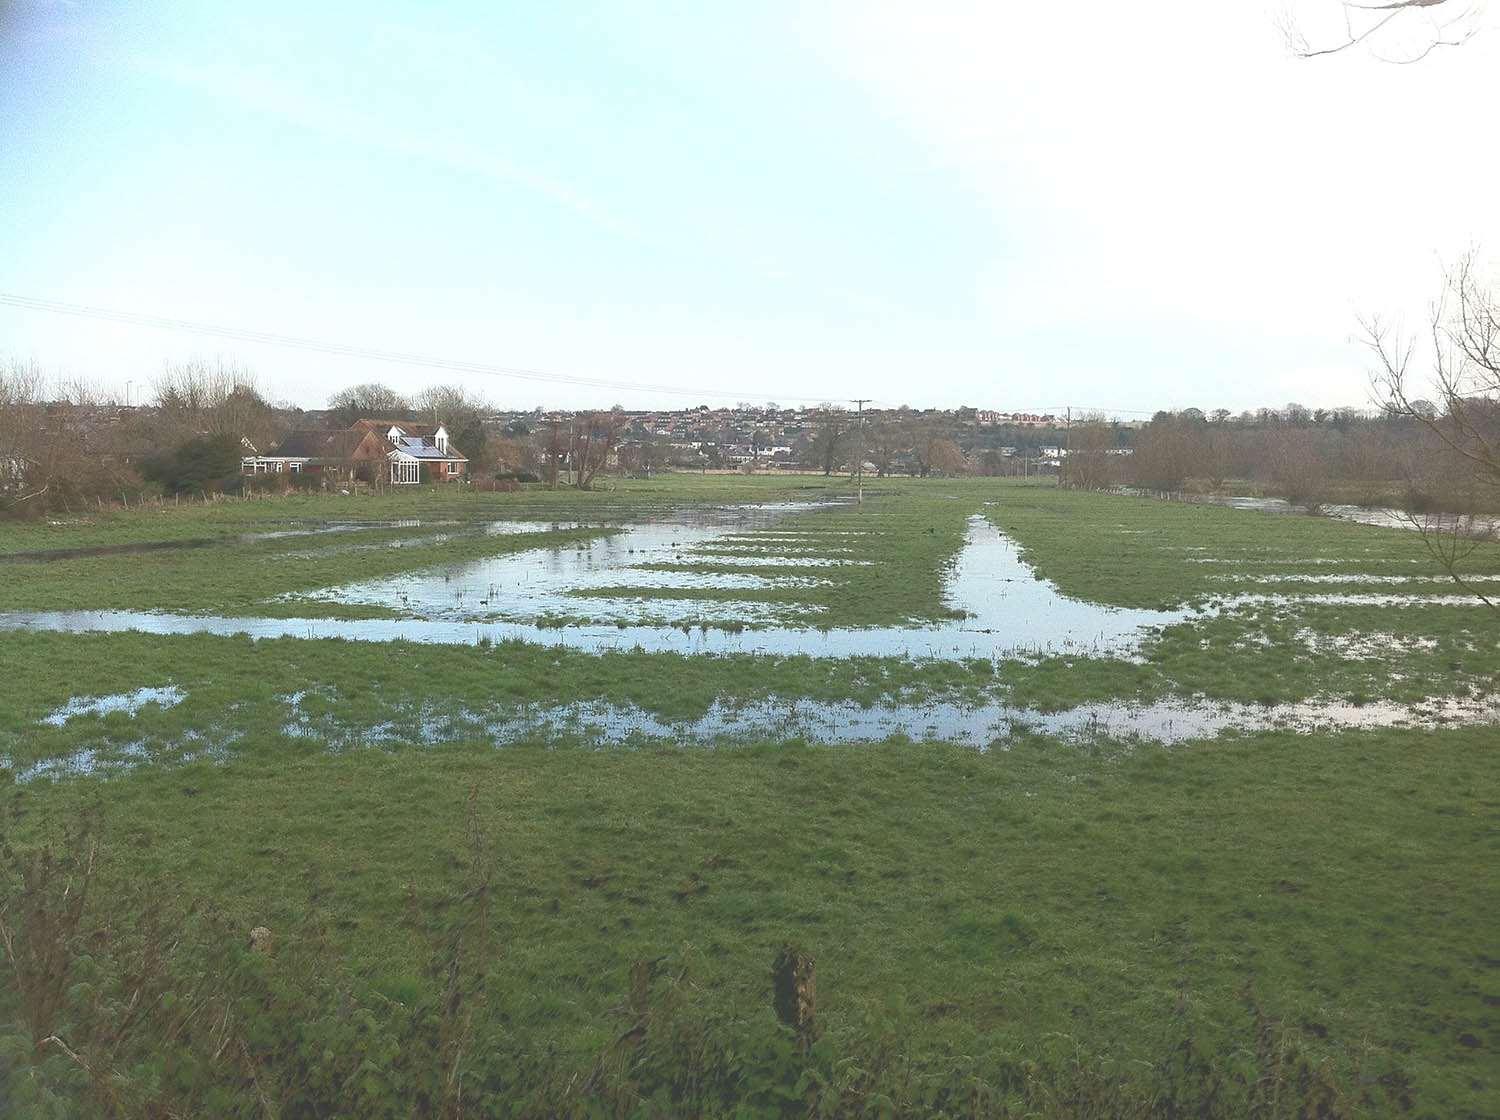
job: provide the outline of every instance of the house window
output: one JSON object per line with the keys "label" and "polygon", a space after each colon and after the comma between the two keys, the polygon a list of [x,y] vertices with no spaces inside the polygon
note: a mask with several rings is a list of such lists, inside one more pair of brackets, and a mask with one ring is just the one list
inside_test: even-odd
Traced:
{"label": "house window", "polygon": [[302,465],[299,463],[293,462],[288,465],[290,473],[301,473]]}

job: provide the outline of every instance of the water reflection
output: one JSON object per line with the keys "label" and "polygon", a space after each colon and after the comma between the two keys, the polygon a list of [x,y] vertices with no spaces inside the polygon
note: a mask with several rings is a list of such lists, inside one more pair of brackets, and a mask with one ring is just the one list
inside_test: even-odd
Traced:
{"label": "water reflection", "polygon": [[[1133,656],[1149,629],[1181,621],[1192,612],[1119,609],[1068,598],[1022,563],[1016,547],[978,513],[969,519],[965,540],[946,582],[945,603],[965,617],[947,622],[871,628],[768,626],[736,632],[706,625],[732,609],[734,618],[775,622],[772,604],[757,618],[754,603],[617,600],[618,621],[557,627],[487,617],[494,610],[602,614],[609,602],[568,597],[570,588],[635,583],[649,575],[627,565],[678,553],[722,527],[668,521],[640,527],[581,547],[517,553],[398,580],[352,585],[337,592],[343,602],[390,604],[393,600],[422,617],[362,620],[185,616],[133,611],[48,611],[0,613],[0,629],[82,632],[134,630],[163,634],[200,633],[386,641],[464,643],[517,639],[590,651],[639,650],[647,652],[805,654],[828,657],[868,655],[956,659],[1077,653],[1098,656]],[[633,624],[645,609],[671,609],[679,620],[676,626]],[[750,516],[779,517],[781,510],[760,506]],[[743,529],[743,515],[724,513],[724,522]]]}
{"label": "water reflection", "polygon": [[[1020,735],[1043,734],[1087,747],[1102,744],[1168,744],[1270,730],[1308,733],[1396,727],[1426,729],[1465,724],[1500,722],[1500,697],[1435,698],[1411,706],[1384,702],[1358,705],[1326,700],[1270,705],[1219,702],[1196,698],[1138,704],[1103,702],[1052,712],[1011,706],[999,701],[860,704],[780,698],[743,702],[715,702],[700,718],[674,720],[628,704],[589,703],[505,706],[483,709],[443,704],[381,710],[372,723],[350,722],[354,707],[337,703],[338,694],[324,690],[317,694],[328,703],[307,705],[308,692],[277,697],[285,709],[280,732],[334,752],[357,748],[395,749],[456,743],[581,745],[587,747],[627,747],[666,742],[698,746],[729,746],[794,739],[815,743],[861,743],[905,739],[1004,750]],[[86,743],[69,752],[16,767],[13,759],[0,757],[18,782],[85,774],[120,774],[141,765],[179,765],[198,760],[226,761],[241,744],[243,732],[217,724],[207,733],[191,729],[162,739],[145,733],[125,744]]]}
{"label": "water reflection", "polygon": [[[1387,528],[1418,529],[1429,532],[1452,533],[1480,537],[1494,537],[1500,525],[1500,520],[1493,516],[1436,512],[1428,514],[1416,514],[1390,507],[1371,507],[1339,503],[1321,504],[1314,509],[1279,498],[1195,493],[1175,493],[1164,499],[1266,513],[1318,514],[1338,520]],[[1129,496],[1162,499],[1161,494],[1123,486],[1119,491]]]}

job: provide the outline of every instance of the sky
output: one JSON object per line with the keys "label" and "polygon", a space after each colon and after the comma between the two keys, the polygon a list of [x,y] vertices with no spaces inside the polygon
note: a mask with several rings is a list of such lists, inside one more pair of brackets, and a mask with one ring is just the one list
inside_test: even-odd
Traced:
{"label": "sky", "polygon": [[[1371,407],[1373,399],[1359,321],[1374,314],[1417,331],[1451,264],[1470,249],[1500,251],[1495,130],[1500,98],[1500,14],[1479,7],[1461,28],[1473,37],[1402,66],[1431,33],[1420,11],[1347,53],[1299,60],[1280,30],[1289,17],[1314,46],[1338,41],[1344,26],[1335,0],[1294,0],[1289,9],[1251,2],[828,2],[382,3],[0,0],[0,354],[140,403],[169,366],[202,354],[245,365],[268,399],[316,408],[345,386],[376,380],[405,392],[454,383],[505,408],[847,403],[1145,415],[1162,408]],[[263,336],[330,344],[339,352],[258,340]]]}

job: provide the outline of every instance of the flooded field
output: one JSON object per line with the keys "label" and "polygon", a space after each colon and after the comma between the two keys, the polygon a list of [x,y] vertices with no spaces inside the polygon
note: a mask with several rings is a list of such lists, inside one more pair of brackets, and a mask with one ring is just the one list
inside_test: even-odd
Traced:
{"label": "flooded field", "polygon": [[[1408,535],[1325,522],[1184,510],[1154,521],[1166,505],[1105,498],[1086,536],[1045,508],[944,494],[887,514],[830,500],[733,503],[636,511],[634,516],[421,520],[297,526],[255,533],[254,548],[284,542],[261,563],[334,574],[357,558],[381,557],[384,574],[269,595],[244,612],[105,609],[0,611],[0,630],[35,633],[247,636],[258,641],[343,639],[359,645],[335,656],[351,664],[345,684],[311,683],[259,701],[260,734],[336,748],[527,740],[600,746],[660,742],[734,745],[779,738],[831,743],[936,739],[990,750],[1029,733],[1078,742],[1163,742],[1277,730],[1307,732],[1495,723],[1498,714],[1484,675],[1495,658],[1482,599],[1458,591]],[[26,730],[13,732],[8,764],[22,778],[221,757],[245,747],[247,709],[202,708],[188,676],[156,673],[122,689],[52,701],[30,725],[59,730],[58,744],[28,758]],[[490,692],[518,695],[507,670],[519,649],[642,659],[636,674],[666,673],[652,688],[665,697],[685,662],[644,660],[655,655],[748,655],[746,670],[796,657],[835,666],[863,659],[890,659],[869,671],[892,682],[855,701],[847,691],[805,696],[796,676],[753,686],[726,678],[690,716],[654,708],[633,685],[600,684],[560,703],[544,666],[518,699],[487,699]],[[451,669],[413,696],[386,683],[378,699],[350,700],[390,648],[407,660],[415,649],[443,649]],[[935,593],[896,610],[885,606],[925,579]],[[884,622],[852,625],[850,605],[884,608]],[[1500,570],[1478,570],[1470,586],[1481,592],[1500,584]],[[948,666],[921,688],[899,683],[931,665]],[[1162,607],[1119,606],[1120,598],[1160,599]],[[265,604],[290,617],[262,617]]]}
{"label": "flooded field", "polygon": [[[789,514],[816,508],[805,503],[728,508],[624,528],[613,536],[570,547],[526,551],[318,591],[317,598],[347,604],[398,607],[405,618],[379,619],[217,617],[132,611],[45,611],[0,613],[0,629],[88,632],[131,630],[160,634],[202,633],[459,643],[520,639],[590,651],[615,650],[948,658],[1043,656],[1062,653],[1130,657],[1150,630],[1184,620],[1193,612],[1122,609],[1070,598],[1021,562],[1016,546],[979,513],[970,517],[962,546],[945,579],[945,596],[953,621],[882,627],[838,627],[788,623],[787,616],[817,616],[817,606],[739,598],[653,597],[660,590],[792,591],[821,584],[830,568],[861,567],[856,531],[840,531],[835,546],[820,542],[821,533],[746,533],[756,523],[773,525]],[[497,522],[484,531],[498,534],[575,526]],[[774,567],[776,575],[716,571],[717,565]],[[551,616],[583,620],[549,625]],[[713,565],[696,571],[695,561]]]}
{"label": "flooded field", "polygon": [[[1415,514],[1398,508],[1323,502],[1314,509],[1279,498],[1221,494],[1177,493],[1164,500],[1220,506],[1250,512],[1306,515],[1315,514],[1339,520],[1385,528],[1459,533],[1472,536],[1493,538],[1500,529],[1500,519],[1492,515],[1437,512]],[[1123,487],[1120,492],[1133,497],[1160,498],[1156,493]]]}

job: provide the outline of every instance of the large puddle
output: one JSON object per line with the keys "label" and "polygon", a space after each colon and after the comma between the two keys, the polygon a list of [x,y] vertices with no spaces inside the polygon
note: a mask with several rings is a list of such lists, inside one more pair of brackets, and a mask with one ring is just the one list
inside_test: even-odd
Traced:
{"label": "large puddle", "polygon": [[[1019,735],[1044,734],[1083,746],[1106,744],[1175,743],[1277,729],[1302,733],[1397,727],[1431,729],[1464,724],[1500,722],[1500,697],[1436,699],[1409,706],[1378,702],[1360,705],[1326,700],[1274,705],[1215,702],[1200,698],[1143,704],[1095,703],[1050,713],[995,702],[967,703],[949,701],[870,705],[777,698],[748,702],[717,702],[699,718],[672,720],[631,705],[592,703],[548,706],[525,705],[483,710],[439,704],[383,712],[373,724],[350,724],[337,695],[296,693],[277,698],[283,706],[282,734],[333,751],[367,748],[391,750],[455,743],[486,743],[500,748],[512,742],[593,747],[631,747],[663,742],[712,747],[790,740],[832,744],[905,740],[946,742],[986,750],[1005,750]],[[119,774],[141,765],[178,765],[197,760],[225,761],[241,746],[242,732],[216,723],[206,730],[190,729],[165,742],[143,732],[124,744],[92,744],[15,769],[17,782],[85,774]],[[184,697],[171,685],[113,697],[99,697],[53,713],[42,721],[58,725],[75,718],[112,711],[135,713],[149,701],[169,707]]]}
{"label": "large puddle", "polygon": [[[223,545],[244,544],[298,537],[306,537],[383,528],[419,528],[425,524],[419,520],[384,520],[323,523],[309,526],[236,533],[213,537],[185,538],[62,548],[42,549],[0,553],[0,562],[38,563],[81,558],[137,554],[161,551],[183,551]],[[455,522],[426,522],[426,524],[459,524]]]}
{"label": "large puddle", "polygon": [[1188,502],[1265,513],[1316,514],[1340,520],[1386,528],[1417,529],[1445,534],[1456,531],[1461,535],[1477,537],[1494,537],[1500,529],[1500,518],[1493,516],[1436,512],[1428,514],[1414,514],[1391,507],[1370,507],[1339,503],[1320,504],[1315,510],[1280,498],[1190,493],[1174,494],[1165,499],[1155,493],[1127,487],[1118,491],[1129,496]]}
{"label": "large puddle", "polygon": [[[523,621],[584,616],[607,625],[640,620],[643,614],[669,612],[674,620],[774,624],[787,610],[768,603],[675,597],[648,612],[638,597],[600,598],[589,593],[624,584],[647,593],[662,590],[789,590],[827,583],[815,572],[797,573],[797,561],[782,562],[785,574],[774,576],[667,570],[708,545],[748,529],[774,525],[788,515],[820,508],[811,503],[776,503],[692,511],[644,524],[626,525],[616,533],[576,545],[513,553],[320,591],[305,597],[354,605],[398,606],[402,612],[427,621]],[[584,522],[497,522],[484,530],[495,535],[588,527]]]}
{"label": "large puddle", "polygon": [[446,742],[579,741],[586,745],[618,746],[663,741],[705,745],[726,745],[794,739],[825,743],[877,742],[894,738],[939,741],[982,748],[1001,747],[1019,734],[1040,733],[1073,741],[1132,740],[1171,744],[1230,733],[1287,730],[1305,732],[1396,727],[1426,728],[1500,720],[1500,697],[1435,699],[1411,706],[1381,702],[1358,705],[1327,700],[1271,705],[1194,700],[1166,700],[1149,704],[1095,703],[1049,713],[998,702],[969,703],[950,701],[871,705],[778,698],[749,702],[717,702],[698,719],[671,720],[631,705],[584,703],[556,706],[527,706],[500,714],[435,708],[401,714],[374,727],[342,727],[337,719],[303,711],[303,695],[290,695],[283,734],[314,739],[337,747],[432,744]]}
{"label": "large puddle", "polygon": [[[735,533],[814,507],[785,505],[726,508],[713,518],[671,519],[640,526],[583,545],[534,550],[318,592],[318,597],[351,604],[397,606],[415,616],[396,620],[188,616],[136,611],[21,611],[0,613],[0,629],[81,632],[134,630],[159,634],[211,634],[473,644],[517,639],[590,651],[791,654],[836,657],[867,655],[954,659],[1052,655],[1132,656],[1150,629],[1181,621],[1193,612],[1120,609],[1069,598],[1019,560],[1018,549],[979,513],[970,517],[965,539],[945,583],[946,606],[964,616],[948,622],[861,628],[775,625],[786,605],[737,600],[578,597],[573,591],[616,587],[690,589],[696,587],[797,588],[828,573],[828,547],[811,563],[773,553],[757,560],[782,572],[775,577],[713,574],[683,570],[705,545],[714,546],[713,564],[736,546]],[[597,620],[581,624],[551,625],[547,616],[584,616]],[[641,617],[669,613],[674,624],[640,624]],[[674,562],[672,571],[642,566]],[[744,621],[764,628],[736,629]]]}

